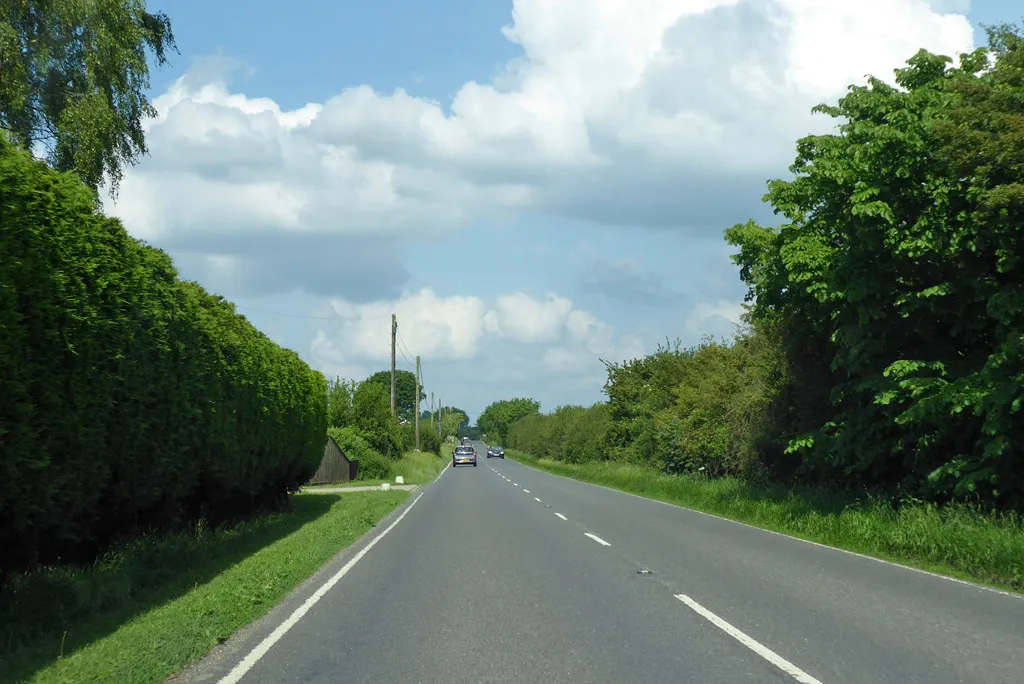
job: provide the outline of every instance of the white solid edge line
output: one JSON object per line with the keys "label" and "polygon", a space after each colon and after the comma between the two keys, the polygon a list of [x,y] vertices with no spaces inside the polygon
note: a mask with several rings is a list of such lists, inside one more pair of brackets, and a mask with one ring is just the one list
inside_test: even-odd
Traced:
{"label": "white solid edge line", "polygon": [[972,582],[892,561],[805,539],[788,534],[768,529],[740,521],[677,504],[646,497],[621,490],[568,477],[557,475],[521,463],[519,464],[544,474],[585,485],[607,490],[653,503],[675,508],[742,526],[755,530],[841,553],[960,584],[968,587],[998,594],[1024,601],[1024,594],[1019,594]]}
{"label": "white solid edge line", "polygon": [[564,521],[567,521],[567,517],[563,515],[560,513],[555,512],[554,515],[558,517]]}
{"label": "white solid edge line", "polygon": [[336,573],[328,580],[269,635],[261,642],[218,683],[220,684],[236,684],[296,623],[332,588],[386,535],[399,524],[423,496],[422,492],[399,516],[399,517],[354,556]]}
{"label": "white solid edge line", "polygon": [[597,536],[588,532],[584,535],[604,546],[611,546],[609,543]]}
{"label": "white solid edge line", "polygon": [[540,504],[541,500],[537,497],[534,497],[535,501],[539,502]]}
{"label": "white solid edge line", "polygon": [[684,594],[677,594],[675,597],[706,619],[776,667],[792,677],[802,684],[823,684],[819,680],[799,668],[784,658],[747,635]]}

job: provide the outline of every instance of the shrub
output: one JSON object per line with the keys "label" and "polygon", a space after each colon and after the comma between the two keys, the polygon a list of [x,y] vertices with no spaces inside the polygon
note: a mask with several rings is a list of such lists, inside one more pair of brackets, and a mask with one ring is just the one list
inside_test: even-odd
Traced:
{"label": "shrub", "polygon": [[117,220],[102,216],[90,191],[74,176],[53,171],[0,137],[0,452],[0,572],[56,561],[89,560],[116,538],[205,517],[211,524],[277,505],[311,476],[322,458],[326,425],[326,381],[294,353],[275,344],[234,311],[233,305],[192,283],[180,281],[168,255],[132,239]]}
{"label": "shrub", "polygon": [[354,426],[348,426],[344,428],[330,427],[327,432],[336,442],[349,459],[358,459],[359,463],[357,476],[357,480],[391,479],[393,475],[393,468],[392,461],[375,450],[372,446],[362,435],[359,429]]}

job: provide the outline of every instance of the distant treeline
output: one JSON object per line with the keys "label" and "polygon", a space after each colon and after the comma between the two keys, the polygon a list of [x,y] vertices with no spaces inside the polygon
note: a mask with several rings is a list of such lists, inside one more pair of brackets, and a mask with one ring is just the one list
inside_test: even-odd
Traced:
{"label": "distant treeline", "polygon": [[313,474],[322,457],[326,435],[327,384],[324,376],[259,332],[226,301],[180,279],[168,255],[131,238],[117,220],[103,216],[94,195],[75,175],[55,171],[14,146],[0,133],[0,549],[0,573],[45,564],[90,559],[117,538],[201,520],[214,524],[278,505]]}
{"label": "distant treeline", "polygon": [[[328,401],[328,431],[349,458],[359,460],[358,480],[390,479],[395,473],[395,465],[405,453],[414,449],[416,444],[415,408],[416,404],[416,377],[411,371],[397,370],[396,375],[396,408],[400,421],[392,415],[390,405],[390,371],[380,371],[359,382],[337,378],[329,382]],[[437,423],[429,418],[419,421],[420,451],[440,454],[442,441],[455,432],[466,417],[464,411],[445,406],[439,432]],[[426,396],[421,392],[420,399]]]}
{"label": "distant treeline", "polygon": [[668,472],[751,477],[887,492],[900,499],[967,500],[998,508],[1024,508],[1024,42],[1014,26],[989,29],[990,47],[961,57],[959,63],[921,51],[897,72],[897,88],[872,78],[865,87],[854,87],[835,105],[816,108],[838,120],[838,133],[799,140],[793,180],[771,180],[766,200],[787,221],[774,229],[748,222],[725,231],[751,302],[743,329],[732,342],[706,341],[690,349],[668,343],[646,358],[608,365],[607,402],[590,408],[562,407],[550,415],[530,415],[510,425],[507,444],[543,457],[576,462],[613,458],[649,464]]}

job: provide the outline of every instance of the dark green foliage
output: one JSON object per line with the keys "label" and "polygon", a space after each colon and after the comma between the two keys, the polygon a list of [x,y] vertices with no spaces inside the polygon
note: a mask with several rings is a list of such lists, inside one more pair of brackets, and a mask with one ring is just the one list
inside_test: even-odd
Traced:
{"label": "dark green foliage", "polygon": [[340,377],[328,381],[328,410],[327,418],[328,426],[335,427],[344,427],[351,424],[353,420],[353,398],[357,385],[355,381],[342,380]]}
{"label": "dark green foliage", "polygon": [[0,4],[0,128],[8,131],[15,143],[28,150],[39,144],[46,150],[49,163],[61,171],[74,171],[94,190],[106,179],[115,193],[125,167],[147,152],[142,122],[156,112],[144,94],[149,86],[149,60],[160,66],[176,48],[169,18],[163,12],[149,13],[144,0],[6,0]]}
{"label": "dark green foliage", "polygon": [[353,395],[352,419],[362,436],[374,450],[390,458],[400,459],[407,447],[406,440],[399,425],[392,416],[390,410],[390,394],[377,383],[364,382],[358,385]]}
{"label": "dark green foliage", "polygon": [[132,240],[118,222],[99,213],[92,192],[73,175],[57,173],[0,137],[0,453],[0,545],[4,570],[44,563],[89,559],[116,538],[143,530],[204,518],[213,523],[277,505],[311,476],[322,459],[326,427],[327,389],[324,377],[255,329],[224,299],[207,294],[197,284],[180,281],[168,255]]}
{"label": "dark green foliage", "polygon": [[460,428],[457,437],[461,438],[464,437],[471,440],[479,440],[484,439],[484,431],[478,426],[468,426]]}
{"label": "dark green foliage", "polygon": [[428,421],[421,420],[419,425],[420,439],[420,449],[424,452],[434,453],[440,455],[442,443],[440,436],[435,425]]}
{"label": "dark green foliage", "polygon": [[384,456],[371,445],[362,435],[359,429],[352,425],[342,428],[332,427],[328,429],[328,434],[334,439],[345,454],[348,459],[359,461],[357,480],[365,480],[391,479],[393,473],[392,460]]}
{"label": "dark green foliage", "polygon": [[441,439],[445,439],[449,436],[454,436],[459,435],[461,430],[468,425],[468,414],[463,410],[456,407],[446,406],[441,408],[440,412],[441,418]]}
{"label": "dark green foliage", "polygon": [[[644,358],[608,366],[607,407],[558,409],[554,414],[511,421],[510,443],[535,455],[568,462],[609,458],[654,466],[664,472],[759,477],[879,493],[903,499],[966,499],[986,507],[1024,508],[1024,138],[1024,39],[1013,26],[989,29],[991,48],[962,56],[955,68],[947,58],[921,51],[897,72],[898,89],[876,79],[850,90],[837,104],[816,109],[842,121],[836,133],[800,139],[792,179],[771,181],[766,199],[788,222],[775,229],[748,222],[725,231],[752,302],[745,328],[731,344],[709,340],[689,350],[671,344]],[[502,426],[494,416],[480,417],[485,431]],[[594,435],[604,432],[607,453],[593,447]]]}
{"label": "dark green foliage", "polygon": [[575,406],[560,406],[551,415],[533,414],[519,420],[510,428],[507,446],[539,457],[573,463],[604,460],[609,456],[606,441],[609,424],[610,407],[606,404],[598,404],[590,408]]}
{"label": "dark green foliage", "polygon": [[[428,417],[419,421],[420,451],[430,453],[440,454],[441,441],[437,429],[436,424],[432,424]],[[401,426],[403,448],[405,452],[411,451],[416,448],[416,432],[415,421],[413,420]]]}
{"label": "dark green foliage", "polygon": [[780,438],[772,433],[771,415],[785,385],[784,360],[775,328],[762,323],[744,330],[731,344],[709,340],[686,350],[677,343],[661,346],[652,355],[625,363],[607,363],[608,377],[605,388],[610,401],[586,409],[577,406],[559,407],[553,414],[525,416],[510,427],[508,446],[540,457],[569,463],[614,460],[653,466],[666,473],[701,472],[711,476],[726,475],[756,476],[764,470],[759,455],[770,453],[769,446]]}
{"label": "dark green foliage", "polygon": [[[399,417],[410,419],[414,417],[416,398],[416,389],[417,383],[415,374],[407,370],[396,370],[395,377],[396,401],[396,408]],[[364,383],[376,384],[384,389],[388,398],[388,404],[390,408],[391,370],[383,370],[375,373],[366,379]],[[421,388],[420,397],[421,401],[427,397]]]}
{"label": "dark green foliage", "polygon": [[[477,420],[477,425],[485,434],[498,436],[503,445],[508,440],[508,432],[512,425],[522,418],[538,413],[540,404],[536,400],[525,398],[515,398],[507,400],[496,401],[486,407]],[[454,430],[449,434],[455,434],[458,430],[461,420]]]}
{"label": "dark green foliage", "polygon": [[[401,424],[390,414],[390,372],[388,371],[388,385],[381,382],[382,373],[378,373],[361,382],[336,380],[329,383],[327,411],[331,434],[348,457],[360,461],[358,479],[363,480],[389,479],[394,473],[394,465],[405,453],[413,450],[416,444],[414,419]],[[428,420],[420,421],[421,450],[439,454],[441,443],[436,430]],[[413,386],[409,399],[412,401],[415,390]],[[414,383],[416,378],[409,373]]]}
{"label": "dark green foliage", "polygon": [[788,364],[821,407],[790,426],[799,429],[788,450],[799,458],[804,477],[828,480],[842,478],[931,498],[973,497],[1004,507],[1024,507],[1024,413],[1024,279],[1020,261],[1024,244],[1024,45],[1016,30],[1004,26],[989,32],[996,64],[988,73],[986,50],[962,56],[956,68],[945,58],[921,51],[896,73],[901,90],[873,79],[820,111],[845,120],[836,135],[812,136],[799,141],[793,181],[772,180],[766,199],[789,221],[777,230],[738,225],[726,234],[740,249],[737,261],[757,303],[756,316],[786,321]]}

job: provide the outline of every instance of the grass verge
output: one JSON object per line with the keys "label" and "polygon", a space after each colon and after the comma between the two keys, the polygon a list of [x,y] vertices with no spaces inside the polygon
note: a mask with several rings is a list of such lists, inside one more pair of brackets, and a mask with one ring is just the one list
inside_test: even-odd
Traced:
{"label": "grass verge", "polygon": [[1015,514],[985,514],[966,506],[909,505],[896,509],[881,500],[841,501],[825,492],[756,485],[738,480],[664,475],[651,468],[612,462],[572,464],[536,458],[528,454],[507,449],[508,457],[540,470],[717,515],[800,538],[1024,594],[1024,519]]}
{"label": "grass verge", "polygon": [[158,682],[199,658],[238,629],[259,618],[345,546],[353,542],[409,496],[408,491],[292,497],[292,512],[269,515],[221,531],[145,537],[106,555],[96,566],[84,569],[61,568],[15,577],[0,596],[0,680],[46,683],[79,681]]}
{"label": "grass verge", "polygon": [[[405,484],[426,484],[433,480],[448,464],[452,456],[452,445],[442,445],[441,455],[426,452],[407,451],[400,460],[391,463],[392,470],[395,475],[403,476]],[[395,482],[393,477],[389,479],[358,479],[354,481],[331,484],[308,485],[303,487],[303,491],[314,492],[318,489],[325,488],[329,489],[338,488],[378,485],[385,482]]]}

